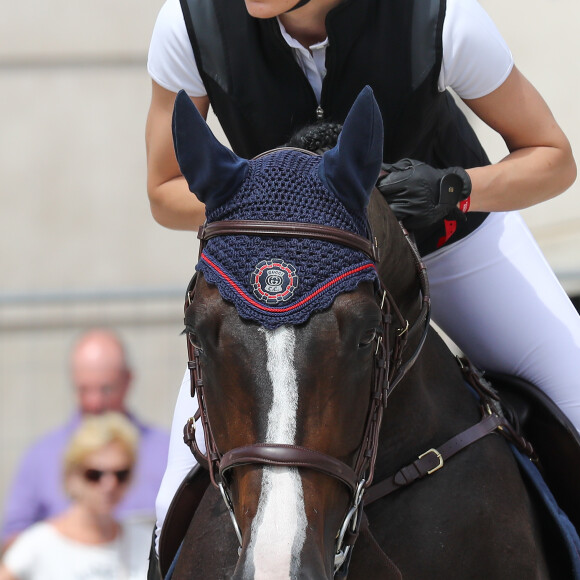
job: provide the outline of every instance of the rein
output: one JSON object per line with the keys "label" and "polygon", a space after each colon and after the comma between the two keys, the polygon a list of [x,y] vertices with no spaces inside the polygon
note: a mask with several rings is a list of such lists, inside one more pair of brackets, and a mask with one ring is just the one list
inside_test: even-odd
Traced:
{"label": "rein", "polygon": [[[195,418],[190,418],[184,428],[184,440],[190,447],[197,460],[208,467],[212,484],[221,491],[241,546],[241,533],[234,514],[226,477],[229,471],[238,466],[252,464],[298,467],[316,470],[336,479],[350,490],[351,503],[342,525],[337,535],[335,561],[335,572],[346,567],[360,526],[364,492],[371,484],[373,479],[381,424],[388,397],[410,369],[419,355],[428,333],[430,318],[430,300],[426,269],[408,232],[401,226],[413,254],[422,297],[421,310],[412,324],[404,317],[389,291],[381,280],[378,300],[382,315],[382,332],[378,334],[374,353],[373,384],[362,441],[353,468],[339,460],[320,452],[299,446],[270,443],[256,444],[233,449],[222,454],[217,447],[208,416],[204,393],[204,383],[199,350],[188,338],[187,342],[191,377],[191,396],[197,396],[207,451],[205,455],[198,448],[195,437]],[[215,221],[201,226],[198,233],[201,254],[207,240],[220,235],[246,235],[309,238],[334,242],[363,252],[376,263],[379,257],[378,243],[356,234],[328,226],[297,222],[268,222],[252,220]],[[186,293],[185,310],[192,303],[195,294],[196,276],[194,274]],[[415,336],[419,337],[416,348],[404,362],[402,357],[409,341],[415,342]]]}

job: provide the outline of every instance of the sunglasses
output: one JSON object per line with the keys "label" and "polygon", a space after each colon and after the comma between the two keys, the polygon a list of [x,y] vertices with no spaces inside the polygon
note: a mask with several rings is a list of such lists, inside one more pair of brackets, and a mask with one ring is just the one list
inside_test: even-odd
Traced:
{"label": "sunglasses", "polygon": [[131,474],[131,469],[127,468],[119,470],[101,470],[89,468],[84,471],[83,475],[86,481],[93,483],[99,483],[105,474],[110,474],[114,475],[116,479],[118,484],[122,484],[127,482]]}

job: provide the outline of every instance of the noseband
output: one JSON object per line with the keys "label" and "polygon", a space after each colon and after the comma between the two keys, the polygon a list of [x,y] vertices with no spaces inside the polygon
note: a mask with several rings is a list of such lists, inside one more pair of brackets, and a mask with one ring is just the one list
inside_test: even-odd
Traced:
{"label": "noseband", "polygon": [[[382,314],[382,332],[377,335],[373,369],[372,388],[363,437],[353,467],[329,455],[300,446],[270,443],[260,443],[232,449],[222,454],[218,449],[211,428],[205,400],[203,376],[199,350],[188,337],[189,368],[191,375],[191,395],[198,397],[199,415],[203,428],[207,454],[200,452],[195,439],[195,420],[191,417],[184,429],[184,439],[200,463],[207,465],[212,483],[221,490],[241,546],[241,533],[234,514],[227,479],[228,472],[238,466],[254,464],[312,469],[337,479],[350,490],[351,503],[337,536],[334,568],[336,573],[341,568],[345,569],[360,526],[363,494],[372,483],[383,414],[389,396],[415,362],[426,339],[430,318],[430,299],[425,267],[408,232],[402,228],[413,254],[422,295],[422,306],[416,320],[411,324],[405,319],[389,291],[381,280],[377,298]],[[333,242],[366,253],[376,264],[379,260],[378,243],[361,236],[336,228],[310,223],[242,220],[212,222],[201,227],[198,234],[200,241],[200,255],[207,240],[219,235],[233,235],[307,238]],[[193,276],[186,293],[185,310],[193,303],[197,275]],[[403,354],[408,341],[418,344],[408,358],[403,361]]]}

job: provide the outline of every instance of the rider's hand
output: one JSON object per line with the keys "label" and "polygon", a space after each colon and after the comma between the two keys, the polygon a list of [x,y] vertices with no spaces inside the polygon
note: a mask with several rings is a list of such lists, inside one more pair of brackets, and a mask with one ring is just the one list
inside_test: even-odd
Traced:
{"label": "rider's hand", "polygon": [[[471,180],[466,171],[458,167],[443,169],[436,169],[422,162],[410,159],[403,159],[394,164],[383,164],[382,169],[387,173],[378,178],[377,187],[389,204],[398,219],[408,228],[412,230],[428,227],[445,218],[466,220],[464,213],[469,207],[468,199],[471,192]],[[457,204],[463,202],[460,210]]]}

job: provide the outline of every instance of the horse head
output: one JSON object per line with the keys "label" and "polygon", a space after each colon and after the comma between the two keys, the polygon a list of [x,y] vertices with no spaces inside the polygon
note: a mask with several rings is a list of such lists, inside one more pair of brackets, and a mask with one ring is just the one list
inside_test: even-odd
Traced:
{"label": "horse head", "polygon": [[[178,94],[173,117],[174,144],[179,164],[192,192],[206,205],[207,222],[200,232],[203,245],[185,316],[193,380],[201,408],[211,477],[224,495],[240,540],[240,557],[233,578],[331,578],[343,564],[359,525],[362,492],[371,480],[385,392],[394,372],[388,355],[400,349],[394,342],[403,333],[406,314],[390,304],[404,299],[402,310],[419,311],[417,280],[410,251],[399,226],[382,199],[373,199],[373,223],[379,242],[372,237],[367,213],[382,159],[383,128],[380,112],[369,87],[362,91],[348,115],[336,146],[321,156],[293,148],[274,149],[251,160],[242,159],[218,142],[185,93]],[[380,294],[382,278],[393,280],[392,295]],[[378,262],[376,252],[379,243],[393,253]],[[412,299],[404,298],[413,287]]]}

